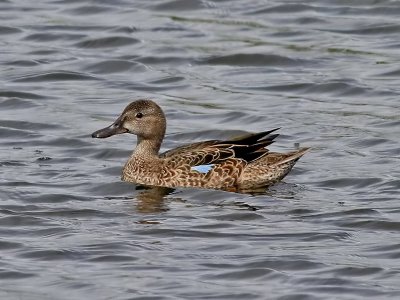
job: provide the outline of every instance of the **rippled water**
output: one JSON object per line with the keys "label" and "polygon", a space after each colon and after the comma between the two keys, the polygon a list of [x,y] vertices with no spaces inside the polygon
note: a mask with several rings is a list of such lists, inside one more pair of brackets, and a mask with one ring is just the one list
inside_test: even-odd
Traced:
{"label": "rippled water", "polygon": [[[356,299],[400,299],[400,197],[400,79],[400,3],[396,1],[284,1],[198,1],[192,0],[126,1],[47,1],[1,0],[0,5],[0,196],[0,299]],[[90,133],[109,124],[130,101],[141,97],[154,98],[165,110],[169,121],[165,149],[196,140],[230,137],[235,134],[281,127],[281,135],[271,149],[285,151],[301,146],[312,146],[314,150],[301,159],[286,180],[259,196],[192,189],[162,190],[140,190],[119,180],[121,168],[136,142],[134,136],[120,136],[101,141],[90,138]]]}

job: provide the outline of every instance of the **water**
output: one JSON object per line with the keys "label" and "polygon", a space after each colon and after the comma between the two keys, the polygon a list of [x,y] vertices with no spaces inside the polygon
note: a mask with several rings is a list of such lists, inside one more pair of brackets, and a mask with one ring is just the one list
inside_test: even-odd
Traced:
{"label": "water", "polygon": [[[400,295],[399,189],[400,185],[399,25],[400,3],[396,1],[244,1],[143,1],[46,1],[2,0],[0,4],[0,284],[0,299],[366,299],[398,299]],[[166,149],[189,142],[281,127],[281,135],[271,149],[284,152],[299,146],[310,146],[314,149],[302,158],[285,181],[258,195],[190,189],[147,191],[119,181],[121,169],[135,143],[134,136],[119,136],[104,140],[90,139],[92,132],[111,123],[128,102],[141,97],[153,98],[165,109],[168,119],[168,132],[164,145]]]}

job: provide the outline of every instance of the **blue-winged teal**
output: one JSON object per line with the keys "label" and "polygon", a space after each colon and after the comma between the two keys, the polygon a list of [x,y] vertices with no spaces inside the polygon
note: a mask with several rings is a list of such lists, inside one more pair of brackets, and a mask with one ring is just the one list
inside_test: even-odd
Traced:
{"label": "blue-winged teal", "polygon": [[286,176],[295,164],[297,160],[307,152],[310,148],[304,148],[288,153],[281,153],[271,152],[265,147],[273,143],[278,134],[270,134],[278,129],[253,134],[249,134],[229,140],[212,140],[184,145],[160,154],[159,150],[166,131],[166,118],[161,108],[154,102],[150,100],[138,100],[129,104],[113,124],[92,134],[93,138],[106,138],[116,134],[129,133],[137,135],[137,146],[123,168],[122,180],[144,185],[171,187],[196,187],[234,191],[257,189],[268,186],[279,181]]}

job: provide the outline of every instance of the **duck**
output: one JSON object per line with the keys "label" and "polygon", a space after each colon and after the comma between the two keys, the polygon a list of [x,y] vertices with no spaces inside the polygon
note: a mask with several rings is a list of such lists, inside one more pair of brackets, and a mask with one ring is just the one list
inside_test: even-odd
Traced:
{"label": "duck", "polygon": [[212,189],[238,192],[266,188],[282,180],[291,170],[296,163],[310,148],[302,148],[286,153],[270,152],[267,147],[272,144],[279,135],[275,133],[279,128],[261,132],[245,134],[231,139],[223,140],[208,140],[183,145],[160,154],[160,150],[166,131],[166,117],[161,107],[151,99],[139,99],[127,105],[118,118],[109,126],[91,133],[93,138],[108,138],[115,135],[129,133],[137,136],[137,144],[123,168],[121,179],[127,182],[145,186],[173,188],[186,187]]}

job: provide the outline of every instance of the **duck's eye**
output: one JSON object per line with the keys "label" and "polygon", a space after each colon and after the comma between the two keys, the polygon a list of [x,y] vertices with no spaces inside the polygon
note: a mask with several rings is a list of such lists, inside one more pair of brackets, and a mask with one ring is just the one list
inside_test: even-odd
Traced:
{"label": "duck's eye", "polygon": [[139,112],[139,113],[136,114],[136,118],[142,118],[143,116],[143,114]]}

